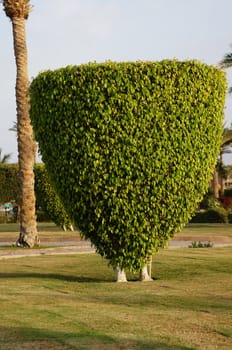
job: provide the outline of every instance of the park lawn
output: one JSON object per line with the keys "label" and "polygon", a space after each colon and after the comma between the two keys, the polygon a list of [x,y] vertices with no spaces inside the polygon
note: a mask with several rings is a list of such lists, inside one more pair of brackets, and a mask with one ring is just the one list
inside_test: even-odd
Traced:
{"label": "park lawn", "polygon": [[[220,237],[224,237],[232,240],[232,224],[204,224],[198,223],[200,224],[189,224],[184,227],[182,231],[176,234],[175,237],[184,237],[188,238],[188,236],[191,238],[195,237],[198,238],[203,237],[207,238]],[[75,237],[80,236],[78,230],[72,231],[68,231],[64,232],[60,227],[51,222],[46,222],[44,223],[42,222],[37,224],[38,233],[42,244],[43,242],[43,237],[57,236],[58,237]],[[19,229],[19,224],[12,224],[6,223],[8,224],[0,224],[0,238],[9,237],[17,241]]]}
{"label": "park lawn", "polygon": [[108,267],[107,262],[96,254],[91,254],[15,258],[0,261],[0,279],[1,310],[0,327],[1,350],[30,349],[73,350],[77,349],[106,350],[141,350],[161,349],[168,350],[213,349],[232,350],[232,278],[231,273],[232,247],[225,248],[183,249],[165,249],[153,257],[153,266],[152,273],[154,281],[145,283],[137,282],[137,275],[130,274],[128,283],[115,283],[112,269]]}
{"label": "park lawn", "polygon": [[[38,232],[47,233],[63,234],[64,232],[61,227],[58,226],[52,222],[37,222],[37,228]],[[4,223],[0,224],[0,236],[1,234],[10,233],[15,233],[19,232],[20,225],[18,224],[20,223]]]}
{"label": "park lawn", "polygon": [[201,224],[203,223],[191,223],[187,225],[186,225],[182,231],[175,236],[200,236],[211,237],[220,236],[227,237],[232,239],[232,224],[223,224],[207,223]]}
{"label": "park lawn", "polygon": [[[37,228],[40,239],[43,240],[43,237],[59,237],[57,238],[64,237],[79,237],[79,231],[76,230],[72,231],[63,231],[62,228],[56,225],[52,222],[41,222],[37,223]],[[15,239],[14,240],[16,241],[18,239],[19,235],[19,224],[5,223],[7,224],[0,224],[0,238],[5,238],[3,237]]]}

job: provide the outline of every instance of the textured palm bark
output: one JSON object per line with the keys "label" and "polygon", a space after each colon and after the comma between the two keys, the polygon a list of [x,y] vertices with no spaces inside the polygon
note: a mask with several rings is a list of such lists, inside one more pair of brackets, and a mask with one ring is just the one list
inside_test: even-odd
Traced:
{"label": "textured palm bark", "polygon": [[215,198],[219,198],[219,179],[218,172],[215,166],[213,177],[213,190],[214,196]]}
{"label": "textured palm bark", "polygon": [[32,128],[30,123],[28,89],[29,85],[28,78],[27,53],[25,27],[25,21],[24,17],[13,17],[12,19],[14,44],[14,50],[17,70],[16,85],[16,103],[17,111],[18,145],[19,178],[20,182],[20,233],[17,245],[27,246],[32,247],[40,244],[37,232],[35,209],[34,178],[34,174],[33,170],[35,159],[35,145]]}

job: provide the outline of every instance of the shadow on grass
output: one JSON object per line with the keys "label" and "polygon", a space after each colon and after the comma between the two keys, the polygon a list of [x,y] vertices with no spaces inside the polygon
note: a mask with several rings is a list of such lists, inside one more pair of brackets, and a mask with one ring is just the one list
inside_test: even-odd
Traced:
{"label": "shadow on grass", "polygon": [[122,349],[139,350],[184,350],[193,350],[196,348],[183,346],[178,344],[176,345],[170,345],[166,343],[157,341],[144,341],[128,338],[120,339],[93,331],[92,330],[71,332],[61,332],[49,330],[32,328],[13,328],[1,327],[0,329],[1,345],[2,350],[14,349],[15,344],[19,350],[21,343],[24,349],[28,349],[32,347],[34,350],[41,349],[44,345],[48,348],[54,350],[86,350],[90,349],[92,350],[96,349],[107,350],[109,349],[114,350]]}
{"label": "shadow on grass", "polygon": [[[103,275],[99,277],[85,276],[80,276],[76,275],[76,276],[58,274],[50,273],[45,274],[39,273],[35,273],[31,272],[29,273],[15,272],[13,273],[0,273],[0,279],[8,278],[9,279],[23,278],[46,279],[51,279],[61,281],[69,282],[88,283],[117,283],[114,276],[114,274],[112,271],[112,275],[108,274],[109,275]],[[131,274],[127,279],[128,283],[137,283],[139,282],[139,278],[138,273],[134,275]],[[153,281],[154,282],[158,280],[160,280],[156,277],[152,277]]]}
{"label": "shadow on grass", "polygon": [[104,280],[104,277],[100,278],[89,277],[79,276],[75,276],[56,274],[51,274],[31,273],[24,273],[21,272],[17,273],[0,273],[0,279],[7,278],[13,278],[11,279],[20,278],[25,278],[46,279],[61,280],[59,281],[86,283],[99,283],[114,282],[114,279],[106,278]]}

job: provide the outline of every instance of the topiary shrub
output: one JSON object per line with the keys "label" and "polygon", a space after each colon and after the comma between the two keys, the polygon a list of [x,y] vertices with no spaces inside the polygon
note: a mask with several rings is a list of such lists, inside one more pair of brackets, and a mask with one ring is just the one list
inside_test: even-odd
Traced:
{"label": "topiary shrub", "polygon": [[181,229],[194,213],[197,205],[207,189],[220,147],[222,131],[223,111],[226,87],[226,81],[224,73],[214,67],[205,65],[195,61],[181,62],[168,60],[163,62],[95,63],[78,66],[71,66],[53,71],[45,71],[32,81],[30,88],[31,108],[30,113],[36,139],[49,174],[69,214],[81,231],[83,236],[90,239],[99,254],[108,259],[111,265],[137,270],[142,268],[150,255],[161,247]]}
{"label": "topiary shrub", "polygon": [[42,164],[38,164],[34,166],[35,180],[36,204],[36,205],[42,208],[45,213],[37,212],[38,217],[37,220],[40,221],[44,220],[47,216],[46,213],[48,214],[50,219],[57,225],[62,227],[64,230],[69,229],[73,229],[71,221],[63,205],[55,191],[49,179],[45,166]]}

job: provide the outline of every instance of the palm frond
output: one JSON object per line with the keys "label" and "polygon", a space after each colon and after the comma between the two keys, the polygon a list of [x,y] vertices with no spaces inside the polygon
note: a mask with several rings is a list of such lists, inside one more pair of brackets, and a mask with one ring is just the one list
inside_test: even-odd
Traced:
{"label": "palm frond", "polygon": [[232,53],[227,53],[219,63],[219,66],[222,68],[227,68],[232,67]]}
{"label": "palm frond", "polygon": [[231,144],[232,142],[232,129],[230,128],[224,128],[222,140],[222,142],[221,146],[224,147],[222,146],[227,146]]}
{"label": "palm frond", "polygon": [[7,163],[11,156],[11,154],[7,154],[2,156],[2,150],[0,147],[0,162],[1,164],[5,163],[3,164]]}
{"label": "palm frond", "polygon": [[12,0],[2,0],[3,8],[6,14],[10,19],[17,18],[22,18],[27,19],[31,10],[32,10],[32,6],[30,4],[30,0],[16,0],[18,1]]}
{"label": "palm frond", "polygon": [[13,125],[10,129],[9,127],[9,131],[17,132],[17,123],[15,120],[13,123]]}

